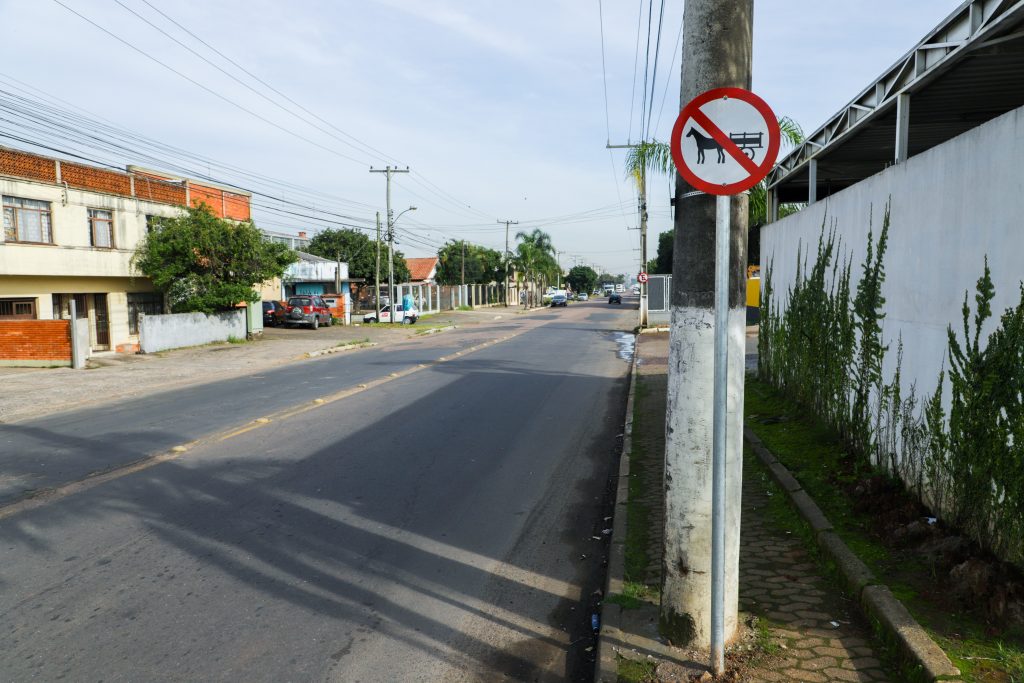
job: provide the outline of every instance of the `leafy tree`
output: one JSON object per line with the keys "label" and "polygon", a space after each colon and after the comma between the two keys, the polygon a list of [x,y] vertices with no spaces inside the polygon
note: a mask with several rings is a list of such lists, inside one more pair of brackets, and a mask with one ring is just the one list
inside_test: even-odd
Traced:
{"label": "leafy tree", "polygon": [[[377,247],[377,242],[361,231],[347,228],[323,230],[315,235],[307,248],[309,253],[333,260],[339,259],[348,264],[350,278],[363,278],[372,285],[375,276]],[[394,257],[395,283],[407,282],[411,276],[402,252],[396,251]],[[381,256],[381,280],[386,283],[387,273],[387,242],[382,240],[380,244]]]}
{"label": "leafy tree", "polygon": [[[323,230],[314,236],[307,247],[309,253],[332,260],[340,259],[348,265],[350,277],[366,279],[372,281],[375,273],[376,255],[375,240],[371,240],[367,234],[358,230],[343,228]],[[386,243],[382,243],[382,272],[386,272]]]}
{"label": "leafy tree", "polygon": [[607,273],[602,273],[599,277],[599,281],[603,284],[621,284],[625,282],[625,279],[623,275],[614,275]]}
{"label": "leafy tree", "polygon": [[252,221],[237,223],[216,217],[207,205],[187,209],[179,217],[163,220],[141,242],[132,258],[133,267],[151,279],[155,288],[166,295],[173,312],[212,312],[231,309],[241,302],[256,302],[260,295],[252,288],[257,284],[282,275],[289,264],[297,260],[296,254],[285,245],[268,241]]}
{"label": "leafy tree", "polygon": [[438,252],[439,262],[437,281],[444,285],[456,285],[462,283],[463,265],[463,257],[465,262],[465,283],[470,284],[488,284],[504,279],[504,269],[501,253],[495,250],[461,241],[453,241],[445,244]]}
{"label": "leafy tree", "polygon": [[674,230],[669,230],[659,234],[656,258],[648,261],[648,272],[659,274],[672,274],[672,265],[674,242]]}
{"label": "leafy tree", "polygon": [[588,266],[578,265],[571,269],[565,279],[574,292],[590,292],[595,288],[598,282],[598,273],[593,269]]}

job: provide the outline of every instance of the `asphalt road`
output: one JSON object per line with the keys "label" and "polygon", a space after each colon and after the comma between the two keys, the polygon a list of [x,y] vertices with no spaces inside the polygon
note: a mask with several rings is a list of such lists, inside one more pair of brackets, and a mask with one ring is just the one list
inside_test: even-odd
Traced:
{"label": "asphalt road", "polygon": [[[0,512],[0,681],[317,681],[592,680],[590,614],[604,576],[613,474],[617,461],[630,349],[620,332],[633,326],[636,311],[596,302],[522,317],[512,337],[466,352],[501,335],[486,329],[422,340],[387,351],[371,350],[299,363],[262,375],[159,395],[126,406],[58,415],[44,421],[0,426],[0,472],[10,483]],[[160,448],[198,438],[200,442],[176,458],[77,488],[72,482],[91,471],[122,465]],[[371,383],[362,391],[218,441],[208,435],[361,383]],[[59,488],[59,495],[11,508],[25,482]]]}

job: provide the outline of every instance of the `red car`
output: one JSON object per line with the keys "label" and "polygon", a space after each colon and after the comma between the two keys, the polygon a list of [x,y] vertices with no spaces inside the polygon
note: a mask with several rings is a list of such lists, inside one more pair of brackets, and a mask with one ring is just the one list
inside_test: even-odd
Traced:
{"label": "red car", "polygon": [[288,298],[287,309],[283,320],[285,327],[292,327],[298,325],[307,325],[316,330],[321,324],[330,326],[333,320],[331,312],[325,301],[321,297],[314,295],[299,295]]}

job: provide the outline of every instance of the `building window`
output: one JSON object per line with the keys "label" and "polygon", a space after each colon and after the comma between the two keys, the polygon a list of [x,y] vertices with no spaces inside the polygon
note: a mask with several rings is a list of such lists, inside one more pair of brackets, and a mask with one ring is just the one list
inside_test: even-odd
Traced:
{"label": "building window", "polygon": [[53,243],[50,202],[7,196],[3,196],[3,209],[4,237],[5,241],[37,243]]}
{"label": "building window", "polygon": [[163,313],[163,295],[155,293],[128,293],[127,298],[128,304],[129,334],[138,335],[138,320],[139,314],[152,315],[159,315]]}
{"label": "building window", "polygon": [[113,220],[112,211],[99,209],[89,209],[88,211],[92,246],[102,248],[114,248],[113,231]]}
{"label": "building window", "polygon": [[35,299],[0,299],[0,319],[8,320],[15,319],[35,319],[36,315],[36,303]]}
{"label": "building window", "polygon": [[70,301],[74,299],[76,306],[76,317],[80,319],[88,317],[86,294],[53,293],[52,300],[53,315],[54,319],[70,319]]}

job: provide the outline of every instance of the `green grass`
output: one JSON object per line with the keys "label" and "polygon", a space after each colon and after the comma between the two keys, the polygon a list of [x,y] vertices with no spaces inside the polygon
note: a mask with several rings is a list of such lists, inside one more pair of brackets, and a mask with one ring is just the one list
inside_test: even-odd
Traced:
{"label": "green grass", "polygon": [[640,661],[628,659],[618,656],[618,679],[619,683],[657,683],[656,672],[656,663],[650,660],[642,660]]}
{"label": "green grass", "polygon": [[654,587],[639,582],[631,581],[624,581],[623,590],[622,594],[611,594],[605,598],[604,602],[619,605],[626,609],[638,609],[646,604],[657,604],[659,601],[659,591]]}
{"label": "green grass", "polygon": [[247,343],[247,339],[233,336],[229,336],[226,341],[231,344],[243,344]]}
{"label": "green grass", "polygon": [[629,496],[627,507],[627,531],[624,549],[624,581],[640,582],[644,580],[647,567],[650,561],[647,551],[650,536],[651,514],[650,506],[642,501],[643,495],[658,482],[649,482],[644,474],[643,464],[650,458],[656,456],[645,446],[644,439],[637,437],[648,429],[647,420],[651,419],[650,414],[645,414],[644,403],[651,394],[647,379],[638,374],[634,398],[633,431],[632,447],[629,456],[630,463]]}
{"label": "green grass", "polygon": [[358,339],[341,341],[336,344],[336,347],[342,347],[355,345],[369,343],[371,339],[363,337],[365,338]]}
{"label": "green grass", "polygon": [[[935,582],[932,569],[914,554],[889,549],[874,532],[874,519],[867,513],[857,511],[842,486],[870,473],[864,469],[851,467],[843,444],[832,430],[768,385],[748,376],[746,387],[745,408],[747,423],[775,456],[785,465],[824,512],[846,544],[905,605],[962,672],[965,681],[1013,683],[1024,683],[1024,635],[1019,628],[996,634],[978,615],[951,608],[942,595],[933,597]],[[796,514],[781,495],[772,495],[768,511],[771,517],[788,528]],[[804,544],[821,560],[813,536],[803,532]]]}

